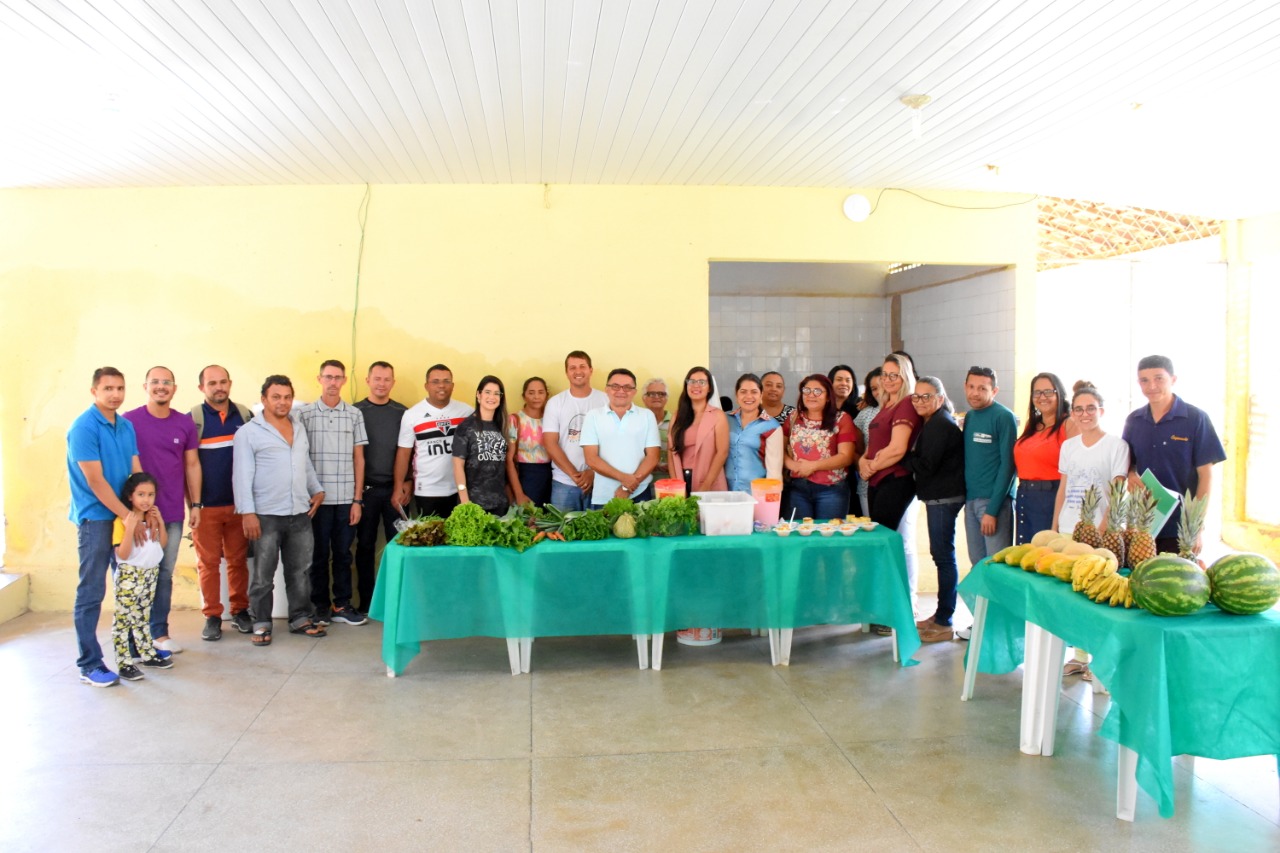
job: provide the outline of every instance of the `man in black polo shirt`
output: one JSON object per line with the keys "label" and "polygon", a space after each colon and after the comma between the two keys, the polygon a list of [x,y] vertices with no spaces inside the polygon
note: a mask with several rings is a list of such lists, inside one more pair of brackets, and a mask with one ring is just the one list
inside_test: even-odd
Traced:
{"label": "man in black polo shirt", "polygon": [[365,449],[364,508],[357,530],[357,541],[355,558],[359,609],[367,613],[373,595],[375,576],[375,555],[380,525],[384,529],[387,542],[395,536],[394,522],[399,516],[390,499],[395,490],[394,469],[400,425],[407,407],[389,398],[395,384],[394,367],[385,361],[376,361],[370,366],[366,379],[369,395],[354,405],[363,412],[368,443]]}

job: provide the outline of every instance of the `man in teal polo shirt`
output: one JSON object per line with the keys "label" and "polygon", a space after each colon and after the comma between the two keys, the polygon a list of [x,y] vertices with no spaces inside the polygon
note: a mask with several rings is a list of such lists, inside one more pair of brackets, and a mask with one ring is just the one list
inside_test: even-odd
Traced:
{"label": "man in teal polo shirt", "polygon": [[119,491],[130,474],[141,470],[134,427],[125,419],[116,415],[125,397],[124,374],[112,367],[102,367],[94,372],[91,391],[95,403],[74,421],[67,434],[69,479],[71,490],[70,518],[78,527],[79,576],[73,616],[79,650],[77,662],[81,682],[95,687],[107,687],[118,683],[118,676],[106,667],[96,633],[105,594],[107,573],[115,564],[112,540],[113,521],[127,517],[129,511],[119,499]]}
{"label": "man in teal polo shirt", "polygon": [[1016,418],[1010,410],[995,400],[998,388],[995,370],[974,365],[966,376],[965,393],[970,409],[964,419],[964,465],[966,489],[965,522],[970,561],[975,564],[1012,543],[1012,499],[1015,475],[1013,448],[1017,433]]}
{"label": "man in teal polo shirt", "polygon": [[[1226,459],[1225,451],[1208,416],[1173,393],[1176,377],[1171,359],[1165,356],[1153,355],[1141,359],[1138,366],[1139,385],[1149,404],[1132,412],[1126,420],[1122,436],[1129,445],[1131,462],[1130,481],[1135,484],[1140,476],[1149,469],[1164,487],[1181,496],[1189,491],[1197,498],[1207,497],[1212,489],[1212,466]],[[1158,550],[1177,553],[1177,526],[1181,511],[1178,507],[1155,538]]]}

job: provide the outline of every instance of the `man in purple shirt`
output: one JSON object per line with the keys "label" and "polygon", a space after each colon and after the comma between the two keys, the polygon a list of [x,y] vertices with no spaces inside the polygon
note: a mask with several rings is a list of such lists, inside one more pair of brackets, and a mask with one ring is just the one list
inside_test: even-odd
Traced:
{"label": "man in purple shirt", "polygon": [[122,415],[134,426],[142,468],[156,478],[158,486],[156,504],[166,525],[168,541],[160,567],[150,621],[155,648],[172,653],[183,651],[170,637],[168,620],[171,606],[174,569],[181,541],[186,501],[191,503],[191,526],[193,530],[199,525],[201,482],[201,470],[198,454],[199,440],[194,422],[188,414],[172,411],[171,405],[176,389],[174,374],[167,367],[157,366],[148,371],[144,385],[148,398],[147,404]]}

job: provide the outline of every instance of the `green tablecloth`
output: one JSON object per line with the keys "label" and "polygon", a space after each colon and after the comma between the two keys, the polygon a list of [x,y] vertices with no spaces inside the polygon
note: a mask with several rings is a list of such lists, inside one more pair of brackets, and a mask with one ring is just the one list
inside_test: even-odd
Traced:
{"label": "green tablecloth", "polygon": [[901,538],[894,531],[879,529],[846,537],[778,537],[772,534],[731,537],[698,536],[566,543],[544,541],[522,554],[504,548],[406,547],[392,543],[385,548],[369,616],[384,623],[383,660],[397,673],[418,653],[421,641],[475,636],[518,637],[661,633],[695,625],[761,628],[792,628],[815,624],[882,623],[897,628],[901,662],[906,667],[919,645],[908,591]]}
{"label": "green tablecloth", "polygon": [[1223,759],[1280,753],[1280,613],[1275,610],[1251,617],[1228,614],[1211,605],[1188,617],[1158,617],[1140,610],[1094,604],[1067,584],[1045,576],[984,560],[960,583],[959,591],[972,609],[976,595],[989,599],[978,671],[1004,674],[1022,663],[1024,622],[1029,621],[1093,655],[1091,667],[1113,697],[1100,734],[1138,753],[1138,784],[1158,801],[1161,816],[1172,816],[1174,809],[1172,756],[1183,754]]}

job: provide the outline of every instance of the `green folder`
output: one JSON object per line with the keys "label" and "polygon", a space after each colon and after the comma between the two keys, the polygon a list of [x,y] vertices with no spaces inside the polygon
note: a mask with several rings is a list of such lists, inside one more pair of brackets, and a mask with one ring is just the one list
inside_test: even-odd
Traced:
{"label": "green folder", "polygon": [[1170,491],[1162,485],[1151,471],[1148,469],[1142,474],[1141,478],[1156,500],[1156,510],[1155,517],[1149,529],[1150,536],[1157,536],[1163,528],[1179,505],[1181,499],[1178,494]]}

